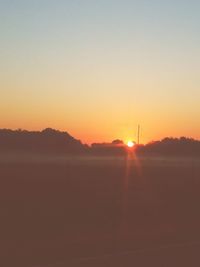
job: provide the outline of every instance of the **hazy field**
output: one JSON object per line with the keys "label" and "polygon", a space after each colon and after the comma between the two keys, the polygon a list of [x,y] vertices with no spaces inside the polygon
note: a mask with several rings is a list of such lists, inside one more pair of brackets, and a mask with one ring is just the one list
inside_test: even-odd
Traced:
{"label": "hazy field", "polygon": [[126,266],[179,266],[200,266],[200,261],[200,208],[200,160],[189,158],[138,158],[131,156],[127,157],[76,157],[33,155],[20,155],[0,155],[0,222],[1,226],[0,251],[1,266]]}

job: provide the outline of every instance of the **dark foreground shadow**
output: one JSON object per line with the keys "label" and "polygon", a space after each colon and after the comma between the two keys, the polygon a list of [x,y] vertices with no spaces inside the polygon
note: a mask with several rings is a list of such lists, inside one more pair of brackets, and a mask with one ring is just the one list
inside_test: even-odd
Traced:
{"label": "dark foreground shadow", "polygon": [[21,156],[15,157],[1,157],[0,170],[0,248],[0,256],[1,266],[123,266],[199,266],[200,259],[198,255],[200,238],[200,212],[199,208],[200,198],[200,163],[198,159],[143,158],[128,157],[48,157],[40,154],[32,156]]}

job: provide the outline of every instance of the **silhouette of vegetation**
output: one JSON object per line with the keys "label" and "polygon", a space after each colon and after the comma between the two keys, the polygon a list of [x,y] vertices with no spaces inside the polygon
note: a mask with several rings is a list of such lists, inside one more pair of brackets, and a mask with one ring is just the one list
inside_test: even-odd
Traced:
{"label": "silhouette of vegetation", "polygon": [[171,138],[167,137],[160,141],[155,141],[142,146],[143,145],[138,146],[137,148],[137,152],[140,153],[151,154],[168,155],[172,155],[176,156],[177,155],[186,156],[190,156],[194,155],[196,156],[200,156],[200,141],[189,138],[184,137],[176,138]]}
{"label": "silhouette of vegetation", "polygon": [[[94,143],[90,146],[84,144],[79,140],[76,139],[66,132],[62,132],[51,128],[47,128],[42,131],[30,131],[19,129],[18,130],[2,129],[0,131],[0,151],[5,152],[5,151],[30,152],[58,153],[67,154],[76,154],[85,153],[93,155],[123,155],[127,153],[127,146],[122,142],[124,141],[118,139],[114,140],[110,143]],[[154,141],[149,143],[145,145],[136,145],[133,149],[137,154],[142,155],[159,155],[178,156],[200,156],[200,141],[189,138],[184,137],[176,138],[171,138],[167,137],[160,141]]]}
{"label": "silhouette of vegetation", "polygon": [[123,141],[117,139],[109,143],[93,143],[90,148],[90,152],[93,154],[108,155],[120,155],[125,154],[126,150],[125,147],[126,149],[125,143],[124,145]]}
{"label": "silhouette of vegetation", "polygon": [[40,132],[38,131],[28,131],[19,129],[15,130],[4,129],[0,130],[0,151],[20,151],[38,152],[59,153],[82,153],[87,150],[87,146],[82,144],[80,141],[74,138],[66,132],[63,132],[49,128],[47,128]]}

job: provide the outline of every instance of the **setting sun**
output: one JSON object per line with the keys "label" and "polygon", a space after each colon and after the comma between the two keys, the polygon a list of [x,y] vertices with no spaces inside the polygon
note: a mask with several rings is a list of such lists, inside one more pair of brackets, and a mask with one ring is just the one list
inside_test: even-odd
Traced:
{"label": "setting sun", "polygon": [[136,144],[132,141],[128,141],[127,144],[128,147],[131,148]]}

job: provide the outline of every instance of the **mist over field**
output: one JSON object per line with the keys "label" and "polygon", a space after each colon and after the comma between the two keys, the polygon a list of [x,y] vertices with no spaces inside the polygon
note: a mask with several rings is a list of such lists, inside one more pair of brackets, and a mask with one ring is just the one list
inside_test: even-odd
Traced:
{"label": "mist over field", "polygon": [[193,262],[200,263],[198,254],[200,242],[200,213],[199,209],[200,195],[200,159],[192,157],[155,157],[151,156],[139,157],[130,152],[123,156],[84,156],[76,155],[72,156],[33,154],[5,154],[0,156],[0,190],[1,244],[0,258],[3,266],[123,266],[181,266],[188,266]]}

